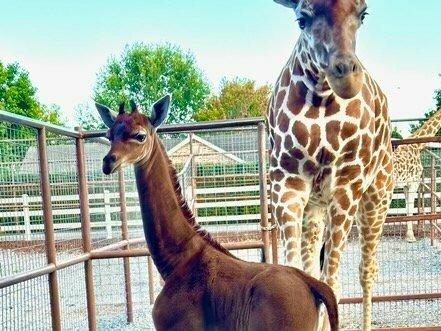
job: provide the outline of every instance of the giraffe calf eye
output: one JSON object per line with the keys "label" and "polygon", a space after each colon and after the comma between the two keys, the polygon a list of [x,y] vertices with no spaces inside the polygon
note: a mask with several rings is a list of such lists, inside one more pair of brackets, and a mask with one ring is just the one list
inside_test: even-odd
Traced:
{"label": "giraffe calf eye", "polygon": [[145,141],[146,135],[145,133],[136,133],[138,134],[134,135],[133,139],[137,140],[137,141],[141,142]]}
{"label": "giraffe calf eye", "polygon": [[301,30],[305,29],[306,25],[306,19],[304,18],[300,18],[296,21],[298,21],[299,26]]}

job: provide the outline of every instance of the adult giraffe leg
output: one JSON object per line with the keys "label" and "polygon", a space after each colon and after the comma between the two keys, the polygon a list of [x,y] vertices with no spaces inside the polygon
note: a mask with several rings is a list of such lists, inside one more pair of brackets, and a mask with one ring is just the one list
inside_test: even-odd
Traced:
{"label": "adult giraffe leg", "polygon": [[303,266],[303,270],[310,275],[318,279],[320,278],[320,252],[323,242],[323,236],[325,225],[325,221],[326,209],[308,204],[305,209],[302,231],[301,250]]}
{"label": "adult giraffe leg", "polygon": [[[414,202],[417,196],[418,184],[419,183],[409,183],[411,184],[405,186],[403,190],[404,190],[405,198],[406,202],[407,214],[408,216],[413,215]],[[413,222],[407,222],[406,241],[410,243],[416,242],[416,237],[415,239],[413,228]]]}
{"label": "adult giraffe leg", "polygon": [[[327,283],[333,290],[338,303],[341,297],[341,287],[339,279],[339,267],[342,255],[349,232],[358,209],[360,196],[359,192],[355,198],[354,194],[348,187],[340,187],[335,190],[334,195],[327,209],[327,219],[325,239],[324,261],[321,280]],[[327,330],[328,321],[324,321],[322,330]],[[359,186],[357,181],[357,187]]]}
{"label": "adult giraffe leg", "polygon": [[[284,250],[285,264],[302,269],[301,260],[301,237],[302,223],[304,212],[309,196],[309,190],[306,181],[299,177],[286,174],[284,178],[277,183],[281,188],[279,191],[273,190],[271,197],[272,213],[279,225]],[[270,178],[272,177],[270,172]]]}
{"label": "adult giraffe leg", "polygon": [[373,284],[378,272],[378,265],[376,257],[377,250],[384,223],[392,195],[392,181],[390,180],[386,183],[378,179],[364,194],[360,206],[360,217],[357,221],[360,235],[361,253],[361,260],[359,269],[360,281],[363,291],[363,331],[371,330],[372,300],[372,290]]}

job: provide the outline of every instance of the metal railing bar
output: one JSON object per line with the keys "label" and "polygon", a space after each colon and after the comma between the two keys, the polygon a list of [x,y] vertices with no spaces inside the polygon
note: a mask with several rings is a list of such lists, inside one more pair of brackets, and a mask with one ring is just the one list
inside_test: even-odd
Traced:
{"label": "metal railing bar", "polygon": [[20,283],[42,276],[47,275],[51,273],[83,262],[90,259],[90,253],[86,254],[82,254],[78,256],[61,262],[56,264],[52,263],[45,266],[31,270],[0,278],[0,288],[2,288],[14,285]]}
{"label": "metal railing bar", "polygon": [[[199,122],[184,124],[172,124],[161,126],[158,130],[159,133],[181,133],[199,131],[221,129],[229,129],[233,128],[242,127],[256,126],[260,123],[266,122],[263,117],[254,117],[252,118],[237,119],[227,120],[221,120],[205,122]],[[94,130],[92,131],[86,131],[82,133],[82,138],[92,138],[105,137],[107,130]]]}
{"label": "metal railing bar", "polygon": [[416,144],[420,144],[432,142],[441,142],[441,136],[434,136],[430,137],[410,138],[398,140],[393,140],[392,142],[392,146],[395,147],[402,145]]}
{"label": "metal railing bar", "polygon": [[437,192],[433,192],[430,186],[423,182],[421,182],[421,184],[424,188],[428,189],[430,194],[434,196],[437,200],[441,202],[441,197],[437,194],[435,193]]}
{"label": "metal railing bar", "polygon": [[[394,295],[374,296],[372,298],[372,302],[382,302],[399,301],[420,300],[433,299],[437,299],[441,298],[441,292],[434,292],[430,293],[425,293],[403,294]],[[338,304],[355,304],[362,303],[362,297],[349,297],[347,298],[342,298]]]}
{"label": "metal railing bar", "polygon": [[80,134],[74,130],[46,122],[41,121],[33,119],[27,117],[1,110],[0,109],[0,121],[5,121],[11,123],[28,126],[37,129],[41,129],[45,128],[48,131],[62,135],[67,135],[65,136],[76,138],[80,137]]}
{"label": "metal railing bar", "polygon": [[31,270],[15,274],[11,276],[0,278],[0,289],[20,283],[36,278],[42,276],[47,275],[55,271],[56,269],[56,265],[54,264],[48,264],[46,266]]}

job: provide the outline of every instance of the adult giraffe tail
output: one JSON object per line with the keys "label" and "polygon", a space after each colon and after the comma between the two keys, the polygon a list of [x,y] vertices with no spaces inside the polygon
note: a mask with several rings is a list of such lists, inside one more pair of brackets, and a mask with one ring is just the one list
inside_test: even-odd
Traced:
{"label": "adult giraffe tail", "polygon": [[333,290],[327,284],[316,279],[299,270],[296,270],[302,274],[304,280],[311,290],[315,298],[319,301],[323,302],[327,310],[330,324],[331,331],[339,331],[338,305]]}

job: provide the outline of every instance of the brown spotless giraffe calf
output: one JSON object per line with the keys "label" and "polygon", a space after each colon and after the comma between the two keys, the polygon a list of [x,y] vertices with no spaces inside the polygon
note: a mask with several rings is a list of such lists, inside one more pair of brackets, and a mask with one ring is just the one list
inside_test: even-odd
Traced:
{"label": "brown spotless giraffe calf", "polygon": [[376,252],[392,193],[393,181],[392,149],[390,139],[390,124],[386,98],[377,84],[363,67],[355,55],[356,33],[367,14],[365,0],[274,0],[279,3],[293,9],[302,32],[291,56],[280,74],[270,101],[268,118],[271,147],[270,166],[272,212],[279,225],[284,245],[286,263],[298,267],[303,263],[304,271],[318,278],[320,273],[318,254],[320,250],[325,218],[326,222],[324,268],[320,278],[332,287],[339,299],[340,293],[338,270],[344,245],[355,218],[358,226],[362,253],[360,268],[360,282],[363,289],[363,330],[369,330],[371,323],[371,301],[374,278],[377,271]]}
{"label": "brown spotless giraffe calf", "polygon": [[124,103],[120,108],[118,116],[105,106],[97,104],[97,109],[108,128],[108,137],[111,143],[110,152],[103,158],[103,173],[110,174],[126,164],[134,164],[136,180],[146,241],[155,264],[164,281],[164,286],[154,304],[153,317],[156,330],[263,330],[283,330],[312,331],[318,323],[318,304],[323,301],[328,310],[332,330],[338,330],[338,311],[336,299],[330,287],[301,271],[290,267],[246,262],[233,256],[198,225],[182,195],[176,173],[156,133],[156,128],[166,119],[171,97],[166,96],[154,104],[151,118],[142,115],[133,103],[131,114],[124,112]]}
{"label": "brown spotless giraffe calf", "polygon": [[[417,198],[419,185],[422,179],[423,167],[421,161],[421,151],[425,148],[426,144],[411,144],[409,145],[401,145],[397,147],[393,153],[394,163],[394,178],[396,183],[395,187],[402,187],[404,191],[405,195],[407,210],[407,214],[411,216],[415,200]],[[418,138],[435,136],[438,131],[441,127],[441,108],[439,108],[428,120],[409,137],[407,138]],[[409,242],[414,242],[416,241],[413,230],[412,222],[407,222],[406,240]]]}

